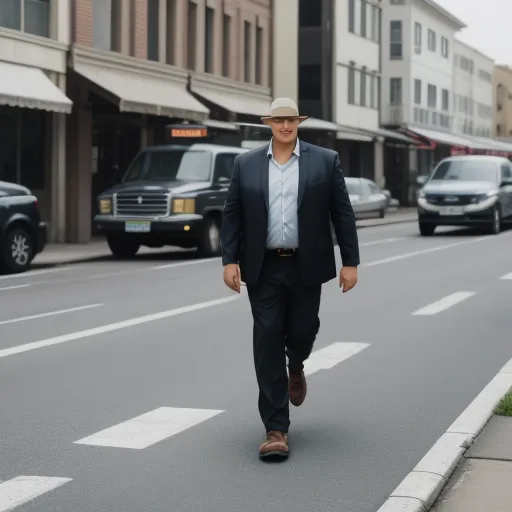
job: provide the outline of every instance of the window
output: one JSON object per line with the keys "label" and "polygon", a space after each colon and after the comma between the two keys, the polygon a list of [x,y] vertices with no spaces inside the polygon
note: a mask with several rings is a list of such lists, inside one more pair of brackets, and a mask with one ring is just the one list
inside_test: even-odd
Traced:
{"label": "window", "polygon": [[422,25],[416,21],[415,26],[415,53],[417,54],[421,54],[422,46]]}
{"label": "window", "polygon": [[376,78],[377,78],[375,74],[370,75],[370,107],[372,108],[376,108],[376,99],[377,101],[376,94]]}
{"label": "window", "polygon": [[205,54],[205,58],[204,69],[206,73],[213,73],[213,59],[214,37],[214,10],[209,7],[205,7],[205,46],[204,50]]}
{"label": "window", "polygon": [[415,78],[414,83],[414,100],[415,104],[420,105],[421,105],[422,88],[422,84],[421,80]]}
{"label": "window", "polygon": [[442,92],[442,110],[445,111],[449,111],[449,91],[445,89],[443,89]]}
{"label": "window", "polygon": [[366,106],[366,102],[367,80],[366,81],[367,75],[366,70],[364,67],[361,72],[360,79],[360,105],[362,106]]}
{"label": "window", "polygon": [[502,182],[503,181],[507,180],[507,181],[512,179],[512,172],[511,167],[509,163],[505,163],[501,165]]}
{"label": "window", "polygon": [[431,51],[435,52],[436,50],[436,34],[433,30],[429,29],[428,32],[428,47],[429,51]]}
{"label": "window", "polygon": [[376,5],[372,5],[371,8],[372,15],[371,24],[371,31],[372,29],[371,39],[375,42],[380,42],[380,17],[381,9]]}
{"label": "window", "polygon": [[402,59],[402,21],[390,21],[390,59]]}
{"label": "window", "polygon": [[405,4],[405,0],[390,0],[390,4],[393,5],[403,5]]}
{"label": "window", "polygon": [[299,0],[299,26],[304,27],[318,27],[322,26],[322,3],[321,1]]}
{"label": "window", "polygon": [[223,184],[227,186],[231,182],[234,163],[237,154],[222,153],[217,155],[215,160],[214,177],[214,183],[221,185]]}
{"label": "window", "polygon": [[320,100],[321,96],[321,65],[299,65],[299,98],[302,100]]}
{"label": "window", "polygon": [[256,58],[255,67],[256,65],[255,74],[255,80],[256,84],[261,85],[262,83],[262,69],[263,57],[262,59],[263,51],[263,28],[257,26],[256,31]]}
{"label": "window", "polygon": [[479,69],[478,75],[479,73],[479,78],[489,83],[492,83],[492,74],[482,69]]}
{"label": "window", "polygon": [[354,63],[351,63],[348,69],[348,103],[351,104],[355,104],[355,67]]}
{"label": "window", "polygon": [[157,61],[159,60],[159,2],[154,0],[148,0],[147,29],[147,44],[148,60]]}
{"label": "window", "polygon": [[197,4],[190,0],[188,2],[188,32],[187,59],[187,65],[188,69],[192,70],[196,70],[196,42],[197,12]]}
{"label": "window", "polygon": [[0,27],[17,30],[44,37],[49,37],[50,19],[50,11],[49,0],[2,0],[0,3]]}
{"label": "window", "polygon": [[230,59],[231,43],[230,45],[231,37],[231,17],[225,14],[224,13],[223,20],[223,37],[222,60],[222,73],[224,77],[230,77]]}
{"label": "window", "polygon": [[461,159],[459,160],[448,160],[440,163],[434,172],[431,178],[432,181],[480,181],[497,182],[498,178],[498,167],[495,162],[475,161],[468,159]]}
{"label": "window", "polygon": [[437,106],[437,89],[435,85],[428,84],[428,107],[431,108],[436,108]]}
{"label": "window", "polygon": [[355,0],[348,0],[348,28],[349,32],[354,33],[355,33]]}
{"label": "window", "polygon": [[251,26],[250,22],[246,21],[244,23],[244,82],[251,82]]}
{"label": "window", "polygon": [[361,7],[360,28],[360,35],[365,38],[366,38],[367,34],[367,1],[365,0],[361,0],[360,7]]}
{"label": "window", "polygon": [[449,43],[447,38],[443,37],[441,39],[441,53],[444,58],[448,58],[449,56]]}
{"label": "window", "polygon": [[402,78],[390,78],[390,104],[395,106],[402,105]]}
{"label": "window", "polygon": [[100,50],[113,50],[114,48],[112,44],[113,40],[112,33],[113,18],[112,7],[112,3],[104,0],[93,0],[92,3],[93,42],[93,47]]}

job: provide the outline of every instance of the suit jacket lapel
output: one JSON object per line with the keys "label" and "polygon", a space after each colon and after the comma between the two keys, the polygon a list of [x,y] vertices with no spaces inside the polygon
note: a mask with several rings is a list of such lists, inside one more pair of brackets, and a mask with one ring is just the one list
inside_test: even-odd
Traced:
{"label": "suit jacket lapel", "polygon": [[310,154],[309,149],[305,143],[300,142],[301,151],[301,155],[299,159],[299,178],[298,191],[297,208],[299,209],[302,204],[304,198],[304,194],[308,183],[310,168]]}
{"label": "suit jacket lapel", "polygon": [[262,191],[264,198],[265,205],[268,213],[269,205],[269,159],[267,154],[268,146],[264,146],[259,159],[258,164],[258,168],[261,175],[261,183]]}

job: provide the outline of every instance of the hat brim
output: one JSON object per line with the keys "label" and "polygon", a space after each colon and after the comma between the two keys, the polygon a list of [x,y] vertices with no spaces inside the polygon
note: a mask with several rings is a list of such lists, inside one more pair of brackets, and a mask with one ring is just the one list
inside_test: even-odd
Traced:
{"label": "hat brim", "polygon": [[[296,119],[300,122],[298,123],[300,124],[306,120],[310,116],[282,116],[279,118],[284,118],[288,117],[291,119]],[[271,120],[275,118],[272,116],[264,116],[262,117],[261,118],[262,122],[267,125],[271,124]]]}

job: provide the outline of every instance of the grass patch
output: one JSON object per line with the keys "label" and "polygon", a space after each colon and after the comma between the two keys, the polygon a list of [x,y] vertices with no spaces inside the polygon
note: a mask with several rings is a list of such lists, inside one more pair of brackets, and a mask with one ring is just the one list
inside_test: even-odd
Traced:
{"label": "grass patch", "polygon": [[495,410],[496,415],[512,417],[512,389],[504,396],[497,406]]}

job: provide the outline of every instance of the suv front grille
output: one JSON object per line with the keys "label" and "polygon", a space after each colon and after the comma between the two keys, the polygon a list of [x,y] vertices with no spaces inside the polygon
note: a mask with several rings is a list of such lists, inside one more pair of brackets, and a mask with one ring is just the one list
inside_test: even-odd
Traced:
{"label": "suv front grille", "polygon": [[145,192],[121,192],[117,193],[114,201],[115,207],[115,216],[142,217],[160,217],[169,215],[169,194],[161,191],[153,192],[143,191]]}
{"label": "suv front grille", "polygon": [[[428,203],[437,205],[448,206],[452,206],[469,205],[472,201],[474,195],[456,195],[427,194],[426,198]],[[454,198],[451,201],[450,198]]]}

